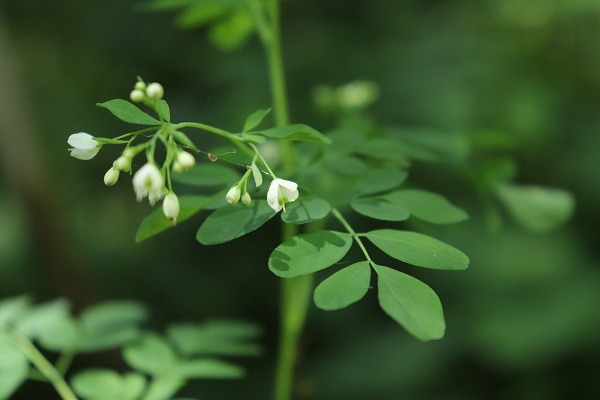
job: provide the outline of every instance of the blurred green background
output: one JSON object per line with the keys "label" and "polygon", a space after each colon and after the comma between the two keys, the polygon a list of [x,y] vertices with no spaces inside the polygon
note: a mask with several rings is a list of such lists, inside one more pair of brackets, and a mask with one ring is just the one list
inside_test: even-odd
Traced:
{"label": "blurred green background", "polygon": [[[335,118],[316,107],[311,96],[316,84],[339,85],[359,78],[377,83],[382,95],[369,111],[371,118],[397,129],[434,132],[451,143],[468,143],[468,150],[439,164],[416,163],[411,170],[413,183],[441,193],[470,212],[472,219],[457,226],[419,228],[460,248],[471,257],[471,267],[464,272],[412,271],[438,292],[444,305],[448,328],[444,340],[426,344],[415,341],[379,310],[374,290],[361,302],[340,312],[324,312],[312,307],[302,344],[298,388],[303,399],[411,399],[600,399],[597,377],[600,372],[600,253],[597,246],[600,212],[600,2],[593,0],[422,0],[330,1],[284,0],[283,5],[284,44],[293,119],[325,131],[334,127]],[[270,104],[263,50],[255,36],[236,52],[221,52],[209,43],[203,30],[179,30],[173,25],[173,14],[136,12],[139,2],[128,0],[82,1],[21,0],[0,2],[0,298],[29,292],[41,301],[66,295],[77,309],[106,299],[135,299],[149,304],[153,318],[148,327],[161,330],[169,322],[228,317],[259,322],[265,329],[263,358],[241,361],[249,372],[242,382],[196,382],[183,393],[205,399],[268,399],[276,346],[279,280],[267,270],[266,259],[279,240],[277,223],[226,245],[205,248],[195,241],[195,232],[205,213],[139,245],[133,242],[138,225],[151,208],[137,204],[127,178],[108,189],[101,179],[118,153],[106,147],[93,161],[83,162],[68,156],[66,138],[77,131],[111,138],[129,129],[94,103],[127,96],[137,76],[164,84],[174,120],[194,120],[230,129],[239,128],[248,114]],[[535,234],[522,229],[494,207],[477,176],[495,161],[509,163],[517,182],[563,188],[573,192],[577,205],[573,219],[560,230]],[[92,365],[122,368],[118,352],[81,357],[74,369]],[[55,399],[46,385],[32,383],[19,392],[15,399]]]}

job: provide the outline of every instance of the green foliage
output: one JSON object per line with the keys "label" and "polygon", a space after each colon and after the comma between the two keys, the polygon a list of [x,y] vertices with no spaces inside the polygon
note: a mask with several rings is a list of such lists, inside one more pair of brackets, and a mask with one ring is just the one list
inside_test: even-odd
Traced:
{"label": "green foliage", "polygon": [[[156,209],[143,220],[136,234],[135,242],[140,242],[175,226],[172,221],[166,218],[162,209]],[[176,222],[180,223],[190,218],[202,210],[214,203],[214,196],[179,196],[180,212]]]}
{"label": "green foliage", "polygon": [[247,118],[244,124],[243,132],[247,132],[250,131],[259,125],[263,120],[269,113],[271,110],[270,108],[268,109],[264,109],[258,110],[249,116]]}
{"label": "green foliage", "polygon": [[30,375],[30,368],[34,368],[40,379],[47,379],[56,385],[56,377],[64,375],[68,366],[61,356],[54,367],[33,347],[32,342],[37,342],[46,350],[60,353],[69,360],[76,353],[98,351],[122,346],[123,359],[135,372],[118,373],[110,369],[94,368],[77,373],[71,380],[73,391],[84,400],[169,400],[188,381],[194,379],[230,379],[243,377],[243,371],[240,367],[228,362],[205,356],[252,356],[260,353],[260,349],[254,341],[260,336],[260,329],[252,324],[230,321],[216,321],[203,324],[180,324],[169,327],[166,337],[150,332],[143,333],[137,326],[148,317],[145,308],[138,303],[125,301],[103,303],[84,310],[77,319],[69,313],[69,302],[61,299],[34,306],[26,295],[0,301],[0,399],[8,399]]}
{"label": "green foliage", "polygon": [[368,232],[365,235],[370,241],[387,254],[396,259],[417,266],[434,269],[455,270],[459,270],[467,268],[469,261],[468,257],[455,248],[429,236],[414,232],[386,229]]}
{"label": "green foliage", "polygon": [[305,224],[325,218],[331,212],[331,205],[326,200],[318,198],[301,198],[287,206],[286,212],[282,213],[281,217],[284,222],[294,224]]}
{"label": "green foliage", "polygon": [[342,259],[348,251],[352,243],[352,237],[348,234],[332,231],[324,231],[302,234],[296,236],[280,245],[271,253],[268,263],[269,269],[278,276],[285,278],[289,278],[309,274],[321,270],[330,266]]}
{"label": "green foliage", "polygon": [[574,211],[575,202],[573,197],[569,192],[559,189],[527,185],[509,185],[508,184],[497,187],[497,195],[508,212],[511,216],[522,228],[532,232],[540,233],[554,230],[570,219]]}
{"label": "green foliage", "polygon": [[408,173],[404,171],[389,169],[371,169],[356,182],[355,191],[356,196],[363,196],[375,194],[393,189],[401,185],[408,178]]}
{"label": "green foliage", "polygon": [[303,124],[295,124],[280,127],[276,127],[256,132],[265,136],[276,139],[284,140],[318,142],[328,144],[332,143],[331,139],[321,133],[313,128]]}
{"label": "green foliage", "polygon": [[[161,125],[161,122],[157,120],[141,110],[133,104],[127,101],[120,99],[114,99],[102,103],[98,103],[97,106],[108,109],[112,114],[121,120],[132,124],[147,125]],[[168,111],[168,106],[166,108]]]}
{"label": "green foliage", "polygon": [[222,165],[210,164],[199,164],[187,171],[172,175],[172,179],[176,182],[188,185],[201,187],[222,186],[228,186],[233,184],[240,178],[238,173],[236,171]]}
{"label": "green foliage", "polygon": [[272,209],[265,200],[256,200],[249,206],[245,206],[239,203],[234,205],[222,208],[212,213],[204,222],[199,229],[196,237],[199,242],[205,245],[211,245],[223,243],[233,240],[249,233],[257,229],[274,217],[276,213]]}
{"label": "green foliage", "polygon": [[374,266],[378,276],[378,295],[381,308],[392,318],[418,339],[425,341],[440,339],[444,336],[445,325],[442,306],[436,293],[428,286],[422,282],[408,275],[383,266]]}
{"label": "green foliage", "polygon": [[368,291],[370,284],[371,270],[369,262],[365,261],[361,261],[344,268],[323,281],[318,285],[314,292],[314,301],[317,306],[324,310],[335,310],[344,308],[361,299]]}

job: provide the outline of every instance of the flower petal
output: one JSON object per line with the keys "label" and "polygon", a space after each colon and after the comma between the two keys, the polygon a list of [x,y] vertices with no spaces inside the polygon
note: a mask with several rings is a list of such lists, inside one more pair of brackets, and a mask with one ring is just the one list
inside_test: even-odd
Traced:
{"label": "flower petal", "polygon": [[271,183],[268,190],[267,195],[267,201],[270,207],[276,211],[274,212],[279,212],[283,207],[279,202],[279,186],[278,181],[281,179],[274,179]]}

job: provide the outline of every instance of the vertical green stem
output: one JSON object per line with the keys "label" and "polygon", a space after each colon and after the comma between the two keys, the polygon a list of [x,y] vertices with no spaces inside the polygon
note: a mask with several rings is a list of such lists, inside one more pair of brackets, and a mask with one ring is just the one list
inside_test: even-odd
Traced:
{"label": "vertical green stem", "polygon": [[[298,343],[306,317],[313,281],[313,275],[282,280],[280,340],[277,364],[274,400],[288,400],[292,399],[294,372]],[[289,124],[289,110],[281,45],[279,0],[268,0],[267,7],[267,13],[271,30],[268,36],[263,36],[267,52],[271,85],[271,92],[276,126],[283,126]],[[293,170],[295,162],[293,149],[289,141],[280,141],[280,148],[283,164],[283,171],[288,173]],[[286,241],[297,234],[297,229],[295,225],[283,224],[282,240]]]}
{"label": "vertical green stem", "polygon": [[29,340],[16,332],[7,331],[3,333],[29,360],[37,369],[40,373],[48,379],[63,400],[78,400],[73,392],[62,376],[58,371],[39,351]]}

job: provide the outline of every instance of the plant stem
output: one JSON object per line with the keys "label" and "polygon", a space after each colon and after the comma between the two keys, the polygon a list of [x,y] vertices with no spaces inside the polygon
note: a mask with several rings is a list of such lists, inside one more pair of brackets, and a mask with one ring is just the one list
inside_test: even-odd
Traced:
{"label": "plant stem", "polygon": [[355,232],[354,230],[342,215],[336,208],[332,208],[332,213],[334,216],[344,227],[352,236],[358,245],[365,256],[367,261],[374,267],[376,267],[360,238],[360,235]]}
{"label": "plant stem", "polygon": [[[296,359],[298,343],[306,318],[313,281],[313,275],[308,275],[299,277],[282,280],[280,340],[277,364],[274,400],[288,400],[292,398],[294,370]],[[281,46],[279,0],[269,0],[266,4],[270,30],[269,35],[261,34],[267,52],[275,125],[282,126],[289,124],[289,110]],[[283,171],[288,174],[293,170],[295,163],[294,153],[290,142],[283,140],[280,144]],[[282,240],[287,241],[297,234],[297,226],[290,224],[283,224]]]}
{"label": "plant stem", "polygon": [[78,400],[78,399],[57,369],[50,363],[28,339],[20,334],[11,330],[5,330],[3,333],[29,360],[37,369],[54,387],[63,400]]}

